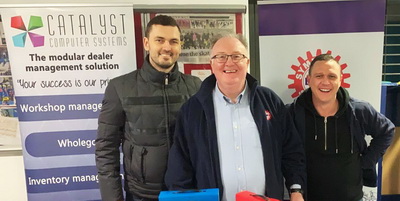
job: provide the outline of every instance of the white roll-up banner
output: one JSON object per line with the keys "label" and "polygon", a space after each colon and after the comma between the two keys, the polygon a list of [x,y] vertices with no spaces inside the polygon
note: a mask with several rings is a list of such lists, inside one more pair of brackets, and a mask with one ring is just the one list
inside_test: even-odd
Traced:
{"label": "white roll-up banner", "polygon": [[133,10],[132,6],[53,6],[43,7],[29,7],[1,8],[0,13],[2,17],[6,38],[15,90],[24,159],[28,197],[29,201],[55,200],[59,201],[84,200],[100,200],[94,153],[94,141],[96,136],[97,120],[101,107],[101,103],[105,89],[109,80],[119,75],[127,73],[136,69]]}

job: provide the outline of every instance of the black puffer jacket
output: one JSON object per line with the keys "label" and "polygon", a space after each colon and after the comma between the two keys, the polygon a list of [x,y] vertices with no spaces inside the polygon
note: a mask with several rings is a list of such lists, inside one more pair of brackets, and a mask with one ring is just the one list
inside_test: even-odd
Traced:
{"label": "black puffer jacket", "polygon": [[201,82],[199,78],[179,73],[177,63],[170,73],[159,72],[150,65],[147,58],[141,69],[132,72],[113,79],[109,83],[106,89],[101,112],[98,121],[98,132],[96,142],[96,163],[98,171],[101,194],[104,201],[113,201],[123,199],[120,171],[120,153],[119,148],[122,142],[125,186],[125,190],[139,197],[155,199],[165,187],[163,180],[166,169],[167,159],[171,141],[170,136],[174,130],[176,115],[183,103],[199,89]]}

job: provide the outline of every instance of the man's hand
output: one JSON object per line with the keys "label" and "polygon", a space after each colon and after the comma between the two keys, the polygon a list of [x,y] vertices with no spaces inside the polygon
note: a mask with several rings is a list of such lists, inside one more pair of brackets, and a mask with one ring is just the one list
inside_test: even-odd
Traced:
{"label": "man's hand", "polygon": [[304,199],[301,193],[299,192],[294,192],[290,194],[290,201],[304,201]]}

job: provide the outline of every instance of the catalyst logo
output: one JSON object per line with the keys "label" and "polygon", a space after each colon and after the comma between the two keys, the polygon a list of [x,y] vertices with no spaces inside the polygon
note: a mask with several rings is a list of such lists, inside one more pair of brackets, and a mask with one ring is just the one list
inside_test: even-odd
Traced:
{"label": "catalyst logo", "polygon": [[[317,49],[315,56],[314,57],[310,51],[306,51],[307,58],[303,58],[299,56],[297,59],[299,63],[299,66],[293,65],[290,67],[296,72],[293,74],[288,75],[288,79],[294,80],[292,84],[288,85],[288,89],[293,89],[296,91],[290,97],[295,98],[299,96],[303,91],[309,87],[307,81],[308,72],[311,62],[314,58],[322,53],[321,49]],[[350,84],[345,82],[345,78],[346,79],[350,77],[350,73],[345,73],[343,72],[346,67],[347,69],[347,65],[348,64],[344,63],[340,65],[342,71],[342,75],[341,86],[345,88],[349,88]],[[341,57],[339,55],[333,58],[340,63],[340,61]],[[326,54],[330,54],[333,56],[331,51],[329,49],[326,53]]]}
{"label": "catalyst logo", "polygon": [[28,35],[29,35],[30,40],[32,43],[33,47],[40,47],[44,45],[44,36],[30,32],[33,30],[43,27],[43,25],[42,18],[38,16],[30,16],[29,24],[28,25],[28,29],[27,29],[21,16],[15,16],[11,18],[11,27],[17,29],[24,31],[23,33],[13,36],[12,39],[15,47],[25,47],[27,34]]}

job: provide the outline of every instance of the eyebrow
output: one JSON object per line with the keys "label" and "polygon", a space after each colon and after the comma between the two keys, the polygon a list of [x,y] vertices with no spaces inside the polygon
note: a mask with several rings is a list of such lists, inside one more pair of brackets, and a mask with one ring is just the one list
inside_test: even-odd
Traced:
{"label": "eyebrow", "polygon": [[[230,54],[244,54],[245,56],[245,53],[242,53],[238,51],[235,51]],[[216,52],[216,54],[227,54],[229,53],[223,52]]]}
{"label": "eyebrow", "polygon": [[326,74],[319,72],[318,72],[313,75],[326,75],[330,76],[331,75],[335,75],[336,77],[336,74],[334,73],[328,73]]}
{"label": "eyebrow", "polygon": [[[167,39],[165,37],[161,36],[155,36],[155,38],[160,39]],[[181,40],[178,38],[172,38],[169,40]]]}

